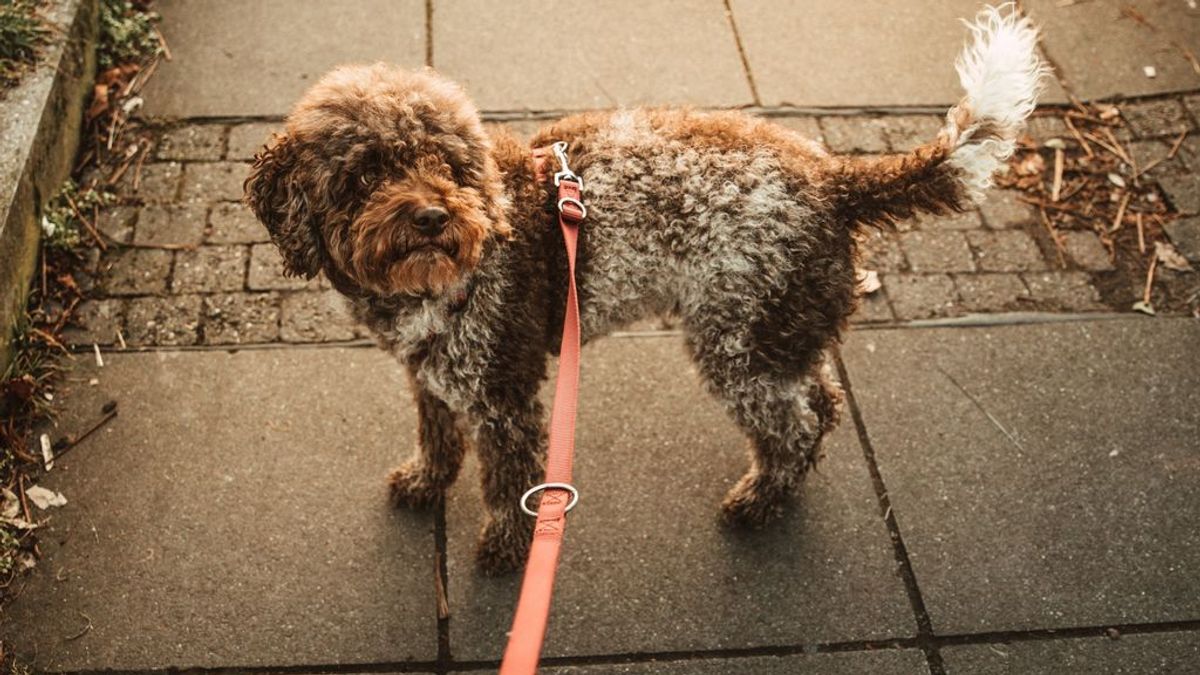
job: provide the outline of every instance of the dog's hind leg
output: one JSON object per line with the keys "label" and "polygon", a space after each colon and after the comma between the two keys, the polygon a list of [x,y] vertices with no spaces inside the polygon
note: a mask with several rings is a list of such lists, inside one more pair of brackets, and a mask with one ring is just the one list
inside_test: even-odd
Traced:
{"label": "dog's hind leg", "polygon": [[806,472],[820,458],[822,439],[836,425],[841,393],[820,350],[794,361],[801,369],[755,366],[755,357],[748,354],[739,355],[697,344],[690,338],[697,363],[713,394],[725,404],[734,420],[750,439],[750,469],[727,494],[722,506],[724,519],[731,524],[759,527],[781,515],[788,500],[799,487]]}
{"label": "dog's hind leg", "polygon": [[389,474],[388,479],[392,500],[396,505],[422,508],[433,505],[443,498],[445,491],[457,477],[466,449],[466,441],[457,415],[441,400],[421,385],[410,369],[410,381],[417,409],[418,445],[415,455]]}

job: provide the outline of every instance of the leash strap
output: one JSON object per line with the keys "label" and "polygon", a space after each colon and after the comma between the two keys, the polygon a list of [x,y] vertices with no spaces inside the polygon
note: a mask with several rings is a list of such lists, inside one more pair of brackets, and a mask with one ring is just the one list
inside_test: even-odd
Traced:
{"label": "leash strap", "polygon": [[561,141],[548,148],[538,148],[533,151],[535,173],[541,178],[551,151],[559,161],[560,169],[554,176],[557,192],[558,221],[563,234],[568,262],[568,289],[554,402],[550,421],[545,482],[523,494],[521,509],[533,515],[526,505],[527,499],[536,492],[541,492],[536,524],[513,622],[500,670],[501,675],[533,675],[536,671],[547,626],[553,588],[566,522],[566,514],[578,502],[578,492],[571,486],[579,373],[580,325],[575,276],[576,257],[579,227],[587,213],[582,201],[582,180],[569,169],[565,153],[567,144]]}

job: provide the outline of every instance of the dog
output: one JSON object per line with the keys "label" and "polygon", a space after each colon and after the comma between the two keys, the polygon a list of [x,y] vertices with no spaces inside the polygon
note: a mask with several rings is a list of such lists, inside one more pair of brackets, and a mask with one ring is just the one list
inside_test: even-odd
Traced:
{"label": "dog", "polygon": [[487,128],[463,89],[428,69],[412,72],[381,64],[337,68],[309,89],[287,118],[285,131],[259,151],[245,185],[246,200],[281,252],[287,274],[309,278],[323,272],[354,315],[408,371],[418,415],[418,450],[388,477],[395,504],[423,508],[437,503],[455,479],[468,445],[474,445],[481,463],[485,514],[476,561],[489,574],[518,569],[525,560],[534,523],[517,504],[525,491],[542,480],[546,434],[538,392],[558,343],[564,316],[567,262],[555,215],[553,178],[536,176],[530,149],[565,141],[571,168],[582,177],[588,215],[581,228],[577,278],[584,342],[644,317],[667,313],[678,317],[688,352],[707,387],[750,440],[750,466],[721,505],[727,522],[758,527],[777,517],[821,453],[822,438],[836,425],[842,393],[830,373],[830,354],[856,305],[856,237],[867,227],[885,227],[920,213],[939,214],[973,207],[1011,154],[1048,69],[1036,53],[1037,29],[1011,7],[981,11],[956,66],[966,95],[948,112],[939,136],[909,153],[878,157],[836,156],[796,133],[741,112],[641,109],[577,114],[547,125],[525,146],[501,128]]}

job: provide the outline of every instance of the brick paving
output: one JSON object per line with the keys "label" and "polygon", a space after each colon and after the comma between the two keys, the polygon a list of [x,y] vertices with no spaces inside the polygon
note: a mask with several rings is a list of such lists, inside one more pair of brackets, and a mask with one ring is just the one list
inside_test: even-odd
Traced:
{"label": "brick paving", "polygon": [[[301,343],[353,340],[364,336],[340,311],[336,296],[317,302],[317,295],[329,295],[327,282],[283,277],[281,261],[260,224],[239,200],[249,158],[281,124],[271,121],[184,124],[160,129],[153,160],[121,185],[122,203],[103,212],[97,226],[116,240],[166,248],[113,249],[100,258],[98,270],[105,314],[83,311],[71,341],[117,344],[119,330],[128,346],[192,344],[211,345],[272,341]],[[868,233],[863,243],[864,268],[879,271],[883,287],[864,302],[853,322],[880,324],[1015,311],[1126,311],[1138,288],[1112,291],[1113,258],[1094,232],[1063,232],[1061,255],[1047,239],[1036,210],[1015,191],[995,189],[978,210],[903,223],[896,232]],[[831,151],[845,153],[899,153],[934,135],[942,122],[939,115],[799,115],[771,112],[770,120],[824,142]],[[1195,129],[1195,98],[1169,97],[1122,105],[1136,161],[1143,166],[1167,156],[1173,137]],[[1200,167],[1200,146],[1189,138],[1172,159],[1158,163],[1149,173],[1178,211],[1197,210],[1194,166]],[[1200,260],[1197,219],[1184,217],[1166,230],[1186,256]],[[1038,117],[1031,123],[1030,142],[1070,136],[1058,117]],[[150,313],[134,299],[184,297],[177,311]],[[277,324],[248,330],[229,330],[228,322],[235,315]],[[519,135],[528,136],[543,120],[504,122]],[[1096,290],[1098,275],[1109,275],[1107,305]],[[198,303],[185,298],[215,294],[221,298]]]}

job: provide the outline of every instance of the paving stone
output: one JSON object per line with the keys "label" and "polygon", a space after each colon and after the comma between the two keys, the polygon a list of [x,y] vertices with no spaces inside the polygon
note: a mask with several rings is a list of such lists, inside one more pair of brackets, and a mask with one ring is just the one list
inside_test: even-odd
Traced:
{"label": "paving stone", "polygon": [[[906,3],[902,6],[880,0],[856,4],[852,12],[839,0],[822,0],[797,4],[754,0],[734,0],[730,5],[763,105],[792,104],[802,106],[950,105],[962,96],[952,65],[966,36],[960,18],[973,16],[980,7],[966,0]],[[883,15],[888,29],[881,30]]]}
{"label": "paving stone", "polygon": [[861,245],[863,252],[863,267],[877,271],[884,274],[908,271],[908,265],[898,241],[898,237],[889,233],[877,231],[872,231]]}
{"label": "paving stone", "polygon": [[1172,621],[1196,616],[1200,608],[1193,571],[1200,562],[1200,534],[1192,517],[1200,500],[1200,473],[1194,442],[1200,429],[1200,325],[1189,319],[1123,320],[970,329],[881,331],[851,334],[844,352],[851,383],[936,633],[958,633]]}
{"label": "paving stone", "polygon": [[886,118],[873,118],[857,116],[830,116],[821,118],[820,123],[826,145],[835,153],[886,153],[889,149],[886,135],[887,124]]}
{"label": "paving stone", "polygon": [[226,130],[223,125],[208,124],[204,125],[190,125],[169,130],[163,133],[158,142],[155,156],[161,160],[218,160],[222,156]]}
{"label": "paving stone", "polygon": [[1179,100],[1172,98],[1142,102],[1121,104],[1120,109],[1121,115],[1138,137],[1147,138],[1166,136],[1176,137],[1183,132],[1193,130],[1195,126]]}
{"label": "paving stone", "polygon": [[1190,135],[1184,141],[1177,152],[1177,159],[1183,163],[1190,171],[1200,172],[1200,138],[1196,135]]}
{"label": "paving stone", "polygon": [[769,118],[770,122],[798,132],[807,138],[826,145],[824,135],[817,117],[809,116],[803,116],[801,117],[773,117]]}
{"label": "paving stone", "polygon": [[[544,0],[519,0],[498,4],[484,0],[464,0],[436,5],[432,18],[434,50],[433,65],[442,73],[462,83],[482,110],[542,110],[607,108],[645,104],[687,104],[718,107],[745,105],[754,102],[730,23],[721,4],[683,0],[649,3],[594,3],[588,6],[586,28],[580,31],[579,18]],[[554,45],[554,58],[545,58],[545,45]]]}
{"label": "paving stone", "polygon": [[[120,187],[122,194],[129,196],[135,196],[140,200],[145,203],[172,201],[177,197],[182,174],[182,165],[177,162],[157,162],[143,165],[140,173],[135,169],[128,170],[121,180]],[[134,182],[138,183],[135,190]]]}
{"label": "paving stone", "polygon": [[1108,252],[1096,233],[1087,231],[1067,231],[1062,233],[1062,241],[1067,254],[1079,267],[1089,271],[1108,271],[1114,268]]}
{"label": "paving stone", "polygon": [[252,123],[233,126],[229,131],[227,157],[231,160],[252,160],[255,156],[270,139],[273,133],[281,133],[283,129],[282,123],[274,122]]}
{"label": "paving stone", "polygon": [[215,162],[213,163],[189,163],[185,172],[182,199],[186,201],[200,202],[225,201],[240,201],[243,197],[243,184],[250,171],[250,165],[242,162]]}
{"label": "paving stone", "polygon": [[283,260],[274,244],[257,244],[251,247],[247,287],[251,290],[300,290],[304,289],[315,290],[320,288],[318,279],[307,280],[302,277],[292,277],[284,276]]}
{"label": "paving stone", "polygon": [[137,207],[123,205],[116,205],[103,208],[99,211],[95,223],[96,229],[113,240],[124,243],[131,242],[138,213]]}
{"label": "paving stone", "polygon": [[1074,142],[1074,138],[1059,113],[1056,111],[1045,114],[1035,114],[1027,120],[1026,134],[1040,145],[1051,139],[1057,138]]}
{"label": "paving stone", "polygon": [[[558,578],[545,655],[553,656],[807,644],[890,635],[910,635],[915,627],[852,424],[844,424],[827,442],[828,455],[819,472],[809,476],[794,506],[782,520],[760,531],[731,531],[717,522],[720,499],[746,469],[745,439],[714,400],[707,396],[687,362],[678,336],[602,340],[585,348],[575,473],[588,507],[573,512]],[[448,494],[447,521],[451,645],[456,659],[492,659],[502,652],[520,577],[488,578],[474,569],[474,547],[481,517],[478,477],[473,454],[463,476]],[[630,508],[653,494],[670,494],[649,509]]]}
{"label": "paving stone", "polygon": [[918,650],[901,650],[883,649],[874,651],[811,654],[794,656],[708,659],[690,659],[679,661],[653,661],[641,663],[572,666],[541,669],[547,675],[647,675],[661,673],[665,675],[727,675],[731,673],[750,675],[858,675],[865,673],[884,675],[911,675],[928,673],[923,655]]}
{"label": "paving stone", "polygon": [[129,301],[126,320],[126,342],[132,346],[183,346],[196,344],[198,337],[197,332],[201,311],[201,300],[199,296],[172,296],[168,297],[154,297],[136,298]]}
{"label": "paving stone", "polygon": [[1186,169],[1178,156],[1172,159],[1167,160],[1171,145],[1170,141],[1161,139],[1135,141],[1127,144],[1127,148],[1131,157],[1140,171],[1144,170],[1152,165],[1148,175],[1156,177],[1166,173],[1178,173]]}
{"label": "paving stone", "polygon": [[980,206],[980,212],[985,225],[993,229],[1001,229],[1014,227],[1031,222],[1036,222],[1038,215],[1033,206],[1019,199],[1020,193],[1016,191],[995,189],[988,192],[984,201]]}
{"label": "paving stone", "polygon": [[860,299],[857,311],[852,315],[851,320],[856,322],[873,323],[890,322],[895,319],[887,299],[885,291],[881,288],[875,292]]}
{"label": "paving stone", "polygon": [[892,152],[907,152],[919,146],[935,140],[944,122],[944,117],[932,115],[897,115],[885,118],[886,122],[885,135]]}
{"label": "paving stone", "polygon": [[979,211],[965,211],[967,212],[956,213],[940,216],[923,215],[917,218],[917,228],[925,230],[960,230],[979,229],[982,225]]}
{"label": "paving stone", "polygon": [[1029,289],[1035,302],[1044,307],[1062,311],[1091,311],[1108,309],[1100,301],[1099,295],[1086,273],[1080,272],[1046,272],[1044,273],[1027,273],[1021,275]]}
{"label": "paving stone", "polygon": [[166,292],[168,277],[171,271],[172,255],[170,251],[151,249],[125,249],[109,251],[102,262],[103,288],[110,295],[140,295]]}
{"label": "paving stone", "polygon": [[207,208],[202,205],[175,205],[149,205],[142,208],[139,214],[132,241],[139,244],[192,246],[200,243],[206,230]]}
{"label": "paving stone", "polygon": [[425,63],[425,4],[419,0],[267,0],[248,4],[239,0],[206,0],[200,3],[183,0],[162,0],[155,8],[163,17],[161,28],[175,58],[162,64],[144,90],[146,114],[157,117],[240,116],[282,115],[289,112],[296,99],[324,73],[342,64],[383,62],[417,68]]}
{"label": "paving stone", "polygon": [[904,321],[929,318],[957,313],[957,298],[953,281],[948,276],[940,274],[934,275],[896,274],[884,277],[883,281],[886,292],[897,318]]}
{"label": "paving stone", "polygon": [[1018,275],[1014,274],[981,274],[977,275],[959,275],[956,279],[956,284],[963,309],[972,312],[991,312],[1016,311],[1029,308],[1030,293]]}
{"label": "paving stone", "polygon": [[922,274],[940,272],[967,272],[974,271],[975,267],[971,252],[963,233],[955,231],[914,231],[900,234],[900,241],[911,267],[912,272]]}
{"label": "paving stone", "polygon": [[1185,106],[1192,116],[1194,120],[1200,121],[1200,94],[1191,94],[1193,95],[1184,96],[1182,100]]}
{"label": "paving stone", "polygon": [[1200,633],[1192,632],[1122,635],[1117,639],[1102,637],[1071,639],[1021,641],[1004,644],[955,645],[942,647],[941,652],[948,674],[969,673],[976,675],[1058,675],[1062,673],[1088,673],[1094,675],[1113,675],[1145,673],[1184,675],[1193,671],[1200,660]]}
{"label": "paving stone", "polygon": [[279,297],[274,293],[226,293],[203,297],[203,340],[205,344],[239,344],[272,342],[278,339],[280,318]]}
{"label": "paving stone", "polygon": [[194,250],[177,252],[171,286],[172,293],[188,293],[222,291],[239,291],[244,290],[248,256],[248,249],[243,246],[202,246]]}
{"label": "paving stone", "polygon": [[117,334],[122,328],[125,301],[117,299],[84,300],[73,312],[71,322],[63,332],[63,340],[69,344],[82,345],[98,344],[107,345],[118,343]]}
{"label": "paving stone", "polygon": [[1195,262],[1200,262],[1200,217],[1194,216],[1175,220],[1164,225],[1164,229],[1176,249],[1189,260]]}
{"label": "paving stone", "polygon": [[209,218],[209,230],[206,238],[208,242],[218,244],[244,244],[269,241],[268,231],[256,218],[251,210],[245,204],[232,202],[221,202],[213,205]]}
{"label": "paving stone", "polygon": [[[1195,89],[1200,82],[1189,61],[1176,49],[1170,46],[1171,40],[1184,45],[1195,45],[1196,15],[1184,2],[1142,2],[1136,8],[1154,28],[1148,27],[1121,15],[1124,0],[1103,0],[1065,5],[1057,0],[1031,0],[1023,5],[1042,30],[1042,43],[1047,54],[1059,68],[1059,74],[1078,96],[1086,100],[1143,95]],[[1152,65],[1157,73],[1155,78],[1148,78],[1142,69]]]}
{"label": "paving stone", "polygon": [[349,340],[366,335],[365,330],[358,329],[344,307],[342,298],[334,292],[299,292],[286,295],[282,301],[280,338],[286,342],[319,342]]}
{"label": "paving stone", "polygon": [[[57,464],[39,483],[66,495],[69,504],[53,511],[39,537],[43,557],[2,619],[5,639],[35,671],[119,671],[221,669],[236,671],[434,660],[437,648],[432,517],[389,507],[383,476],[397,461],[396,438],[415,438],[415,420],[409,396],[403,370],[377,349],[301,349],[105,354],[105,368],[96,368],[92,358],[78,359],[58,429],[77,434],[95,422],[105,401],[118,400],[121,414]],[[85,622],[81,614],[91,618],[92,630],[71,641]],[[94,376],[98,386],[82,386]]]}
{"label": "paving stone", "polygon": [[966,233],[967,238],[977,255],[979,268],[983,271],[1006,272],[1045,270],[1046,265],[1036,244],[1030,235],[1023,231],[1010,230],[1008,231],[978,231]]}
{"label": "paving stone", "polygon": [[1200,174],[1192,172],[1183,174],[1169,174],[1158,176],[1158,182],[1165,192],[1171,203],[1178,211],[1191,214],[1200,213]]}

